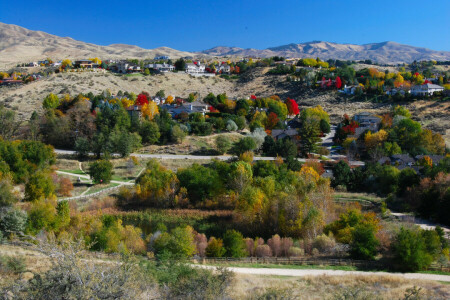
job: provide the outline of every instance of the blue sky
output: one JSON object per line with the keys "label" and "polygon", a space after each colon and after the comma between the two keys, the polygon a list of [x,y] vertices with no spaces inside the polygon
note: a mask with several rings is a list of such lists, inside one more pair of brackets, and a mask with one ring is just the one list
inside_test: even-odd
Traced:
{"label": "blue sky", "polygon": [[217,46],[232,46],[263,49],[269,47],[315,40],[360,44],[375,42],[391,41],[438,50],[450,51],[450,0],[421,1],[415,0],[332,1],[292,0],[287,1],[251,0],[229,1],[202,0],[154,1],[87,1],[83,0],[71,1],[52,0],[36,1],[27,0],[17,1],[1,0],[0,5],[0,22],[19,25],[32,30],[40,30],[60,36],[69,36],[75,39],[102,45],[117,43],[131,44],[146,48],[166,46],[180,50],[191,51],[205,50]]}

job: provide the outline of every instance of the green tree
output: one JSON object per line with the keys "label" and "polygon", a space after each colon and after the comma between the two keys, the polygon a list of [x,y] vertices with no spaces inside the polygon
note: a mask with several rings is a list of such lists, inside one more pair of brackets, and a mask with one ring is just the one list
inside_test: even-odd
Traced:
{"label": "green tree", "polygon": [[351,181],[352,175],[350,167],[345,161],[341,160],[333,167],[333,175],[332,184],[334,187],[338,186],[342,186],[347,187]]}
{"label": "green tree", "polygon": [[171,132],[171,138],[172,142],[177,143],[177,144],[182,143],[187,134],[179,125],[176,125],[172,127]]}
{"label": "green tree", "polygon": [[157,123],[153,121],[143,120],[140,124],[139,129],[139,133],[142,138],[142,142],[145,144],[156,144],[161,136],[158,124]]}
{"label": "green tree", "polygon": [[240,232],[233,230],[227,230],[223,237],[223,240],[226,251],[226,256],[229,257],[233,257],[237,258],[241,257],[245,257],[247,254],[245,243],[242,235]]}
{"label": "green tree", "polygon": [[6,109],[2,103],[0,106],[0,137],[1,137],[5,140],[9,140],[13,138],[16,134],[20,126],[21,122],[16,120],[16,114],[14,111]]}
{"label": "green tree", "polygon": [[308,154],[317,150],[317,144],[320,140],[319,136],[320,132],[319,122],[315,119],[311,118],[306,118],[303,122],[299,132],[300,138],[300,144],[301,150],[304,154]]}
{"label": "green tree", "polygon": [[216,149],[220,154],[224,154],[228,152],[231,148],[232,145],[230,139],[226,136],[222,135],[218,135],[215,141]]}
{"label": "green tree", "polygon": [[150,70],[147,68],[145,68],[144,73],[144,75],[148,76],[149,74],[150,76]]}
{"label": "green tree", "polygon": [[366,259],[370,260],[374,258],[377,252],[377,248],[379,244],[378,240],[375,236],[376,232],[376,227],[365,224],[361,224],[356,226],[352,233],[352,241],[350,245],[351,249],[350,251],[352,256],[357,259]]}
{"label": "green tree", "polygon": [[97,160],[89,165],[89,174],[91,178],[95,184],[106,184],[110,182],[113,174],[113,167],[112,163],[107,160]]}
{"label": "green tree", "polygon": [[402,227],[400,231],[396,236],[394,241],[392,245],[392,249],[394,254],[394,258],[397,268],[403,271],[416,271],[421,270],[425,268],[430,265],[433,260],[433,256],[431,254],[427,253],[427,249],[424,238],[419,230],[406,229]]}
{"label": "green tree", "polygon": [[60,104],[60,100],[56,94],[50,93],[49,95],[44,98],[43,104],[43,108],[46,109],[56,109]]}
{"label": "green tree", "polygon": [[163,256],[165,257],[169,256],[173,258],[186,258],[190,257],[194,255],[196,251],[196,246],[194,240],[193,229],[189,226],[184,227],[177,227],[170,232],[172,233],[162,233],[154,242],[153,246],[159,256]]}
{"label": "green tree", "polygon": [[15,203],[16,203],[18,199],[12,191],[12,185],[10,181],[6,179],[2,179],[0,182],[0,208],[3,207],[7,207],[11,206]]}
{"label": "green tree", "polygon": [[180,182],[180,186],[186,188],[191,203],[195,204],[199,202],[202,202],[207,199],[210,199],[219,194],[222,189],[222,183],[219,176],[218,172],[212,168],[208,168],[198,164],[194,164],[186,169],[178,169],[177,176]]}
{"label": "green tree", "polygon": [[165,91],[163,90],[159,90],[156,94],[157,97],[161,98],[165,98]]}
{"label": "green tree", "polygon": [[321,119],[320,122],[320,130],[324,133],[329,133],[331,128],[329,123],[324,119]]}
{"label": "green tree", "polygon": [[3,236],[7,236],[12,233],[14,234],[23,233],[25,232],[26,224],[27,220],[27,216],[26,212],[13,208],[0,208],[0,232],[3,232]]}
{"label": "green tree", "polygon": [[184,59],[182,58],[181,58],[177,60],[174,65],[175,65],[175,69],[178,71],[184,71],[186,67],[186,63]]}
{"label": "green tree", "polygon": [[245,152],[252,151],[256,149],[256,144],[253,138],[249,137],[245,137],[234,143],[232,148],[230,152],[238,156]]}
{"label": "green tree", "polygon": [[87,157],[91,148],[91,145],[89,141],[86,137],[78,137],[75,142],[75,144],[74,148],[77,153],[77,155],[81,158]]}

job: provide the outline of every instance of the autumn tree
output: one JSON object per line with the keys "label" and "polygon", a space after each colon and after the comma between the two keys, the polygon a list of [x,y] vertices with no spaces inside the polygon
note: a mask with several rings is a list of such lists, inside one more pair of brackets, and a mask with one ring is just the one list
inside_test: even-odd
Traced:
{"label": "autumn tree", "polygon": [[72,182],[69,178],[64,177],[59,180],[59,182],[58,193],[63,196],[65,197],[69,197],[71,196],[71,192],[74,188]]}
{"label": "autumn tree", "polygon": [[158,105],[153,101],[149,101],[151,102],[144,103],[142,109],[142,115],[149,120],[153,120],[156,115],[159,114],[159,110]]}
{"label": "autumn tree", "polygon": [[290,115],[294,115],[294,116],[299,114],[300,112],[297,102],[295,100],[288,98],[286,101],[286,105],[288,109]]}
{"label": "autumn tree", "polygon": [[56,109],[60,104],[60,100],[56,94],[50,93],[49,95],[44,98],[43,104],[43,108],[46,109]]}

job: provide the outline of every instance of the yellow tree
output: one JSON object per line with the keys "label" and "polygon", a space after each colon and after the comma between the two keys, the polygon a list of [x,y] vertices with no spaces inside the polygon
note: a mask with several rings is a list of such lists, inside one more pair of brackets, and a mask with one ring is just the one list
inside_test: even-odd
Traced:
{"label": "yellow tree", "polygon": [[100,64],[103,62],[97,57],[93,58],[89,58],[89,60],[90,60],[96,64]]}
{"label": "yellow tree", "polygon": [[166,98],[165,103],[168,104],[172,104],[174,101],[174,97],[171,95],[170,95]]}
{"label": "yellow tree", "polygon": [[370,76],[373,78],[377,75],[378,71],[376,68],[369,68],[368,71]]}
{"label": "yellow tree", "polygon": [[72,63],[70,59],[64,59],[61,64],[62,64],[63,67],[66,67],[72,65]]}
{"label": "yellow tree", "polygon": [[157,105],[154,101],[150,101],[148,104],[144,104],[142,108],[142,115],[150,120],[154,120],[153,119],[159,112],[158,106]]}
{"label": "yellow tree", "polygon": [[126,98],[122,98],[121,101],[121,103],[124,108],[128,108],[130,106],[134,104],[134,101]]}
{"label": "yellow tree", "polygon": [[382,129],[376,133],[373,134],[369,131],[366,135],[364,141],[365,141],[365,145],[368,150],[370,150],[382,145],[384,142],[385,141],[387,140],[388,134],[385,130]]}
{"label": "yellow tree", "polygon": [[396,87],[400,87],[404,82],[404,80],[403,76],[399,73],[398,73],[394,82],[394,86]]}

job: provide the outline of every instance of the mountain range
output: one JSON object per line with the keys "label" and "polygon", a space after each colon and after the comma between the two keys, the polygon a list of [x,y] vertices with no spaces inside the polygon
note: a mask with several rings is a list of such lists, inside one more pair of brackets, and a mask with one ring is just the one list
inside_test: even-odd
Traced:
{"label": "mountain range", "polygon": [[381,63],[409,63],[415,60],[450,60],[450,51],[436,51],[424,48],[405,45],[394,42],[385,42],[360,45],[350,44],[342,44],[320,41],[316,41],[304,43],[294,43],[260,50],[258,49],[221,46],[198,52],[191,52],[181,51],[166,47],[161,47],[153,49],[145,49],[134,45],[118,44],[103,46],[75,40],[69,37],[61,37],[40,31],[29,30],[19,26],[0,22],[0,68],[35,60],[39,60],[49,57],[56,59],[73,58],[71,59],[94,57],[117,59],[133,58],[146,59],[162,55],[167,55],[173,58],[185,57],[208,58],[228,56],[242,57],[247,56],[260,57],[283,56],[289,58],[319,57],[323,60],[331,59],[350,60],[364,60],[368,59]]}

